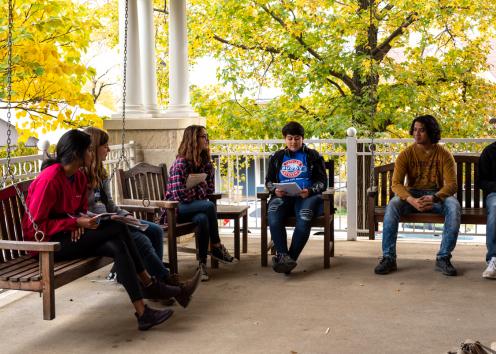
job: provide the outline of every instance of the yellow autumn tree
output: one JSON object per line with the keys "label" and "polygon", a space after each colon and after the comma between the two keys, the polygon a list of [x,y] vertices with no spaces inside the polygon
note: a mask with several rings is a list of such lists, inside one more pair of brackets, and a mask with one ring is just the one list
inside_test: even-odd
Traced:
{"label": "yellow autumn tree", "polygon": [[[25,136],[39,128],[45,131],[91,125],[101,126],[102,121],[94,112],[93,96],[88,92],[83,92],[83,86],[96,71],[81,64],[81,57],[90,44],[90,37],[92,30],[98,28],[100,24],[91,8],[84,4],[79,4],[69,0],[15,0],[13,11],[12,101],[12,106],[21,122],[18,127],[21,134]],[[8,0],[0,0],[0,110],[6,110],[7,88],[7,68]]]}

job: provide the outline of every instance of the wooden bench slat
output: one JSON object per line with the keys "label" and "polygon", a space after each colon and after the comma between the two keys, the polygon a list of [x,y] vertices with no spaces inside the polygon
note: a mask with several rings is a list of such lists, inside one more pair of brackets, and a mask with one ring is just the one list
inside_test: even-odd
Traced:
{"label": "wooden bench slat", "polygon": [[113,259],[108,257],[94,257],[90,258],[87,258],[78,263],[62,269],[58,271],[55,271],[55,288],[60,287],[77,279],[81,277],[89,274],[113,262]]}
{"label": "wooden bench slat", "polygon": [[[472,224],[486,224],[487,220],[487,216],[486,209],[482,208],[462,208],[461,219],[461,223]],[[407,222],[430,223],[430,222],[443,223],[444,221],[444,216],[440,214],[430,213],[412,213],[407,215],[401,216],[400,222]],[[380,207],[376,207],[374,212],[377,217],[377,221],[383,221],[386,208]]]}
{"label": "wooden bench slat", "polygon": [[[72,259],[74,260],[69,260],[57,262],[54,263],[54,273],[60,272],[62,270],[67,267],[69,267],[75,264],[80,264],[83,259]],[[41,277],[38,270],[33,270],[30,272],[26,272],[21,275],[17,276],[17,281],[24,281],[22,282],[31,281],[36,281],[41,279]]]}
{"label": "wooden bench slat", "polygon": [[[42,278],[40,277],[39,260],[36,258],[32,257],[28,260],[31,267],[25,267],[22,269],[19,268],[17,272],[10,274],[9,278],[8,280],[13,282],[22,281],[39,280]],[[59,263],[55,263],[54,270],[55,266],[59,267],[63,266],[68,263],[73,263],[78,260],[74,260],[72,261],[66,261]]]}
{"label": "wooden bench slat", "polygon": [[25,262],[31,258],[33,258],[29,255],[25,255],[15,259],[1,263],[0,264],[0,271],[7,268],[11,267],[19,263]]}
{"label": "wooden bench slat", "polygon": [[[182,236],[185,234],[187,234],[195,232],[196,226],[197,225],[191,222],[192,223],[186,223],[176,224],[176,228],[178,235],[178,237]],[[168,226],[166,225],[159,225],[162,227],[163,231],[167,233],[168,229]]]}
{"label": "wooden bench slat", "polygon": [[1,280],[18,281],[17,279],[23,274],[32,272],[39,272],[39,265],[37,260],[33,259],[31,262],[23,264],[22,266],[17,267],[13,267],[9,269],[10,271],[0,274],[0,278]]}

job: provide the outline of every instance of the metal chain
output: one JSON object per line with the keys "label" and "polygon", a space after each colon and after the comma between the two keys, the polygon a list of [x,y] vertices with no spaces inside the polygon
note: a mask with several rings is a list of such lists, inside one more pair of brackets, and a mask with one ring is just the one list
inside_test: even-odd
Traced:
{"label": "metal chain", "polygon": [[6,182],[11,173],[11,154],[10,150],[11,142],[11,133],[10,124],[11,120],[12,98],[12,50],[13,44],[12,40],[13,24],[13,7],[12,0],[9,0],[8,5],[8,30],[7,43],[8,55],[7,78],[7,120],[8,124],[7,135],[7,162],[6,171],[3,177],[2,183],[2,187],[5,187]]}
{"label": "metal chain", "polygon": [[13,5],[12,0],[9,0],[8,5],[8,34],[7,41],[8,55],[7,78],[7,120],[8,124],[7,135],[7,160],[6,173],[4,174],[2,183],[4,187],[8,178],[13,185],[25,211],[35,231],[34,236],[35,240],[39,242],[43,241],[45,236],[36,223],[26,204],[24,196],[16,183],[15,176],[11,169],[11,143],[12,145],[11,137],[12,131],[11,133],[12,88],[12,61],[13,43],[12,39],[13,31]]}
{"label": "metal chain", "polygon": [[119,158],[117,162],[113,168],[109,178],[110,182],[114,177],[118,168],[120,163],[124,162],[127,168],[129,168],[129,162],[127,159],[125,151],[125,131],[126,115],[127,73],[128,37],[129,13],[129,0],[125,0],[125,5],[124,36],[123,57],[123,75],[122,98],[122,119],[121,142],[121,149]]}
{"label": "metal chain", "polygon": [[[369,151],[371,152],[370,175],[371,175],[370,180],[370,188],[373,189],[375,188],[375,175],[374,171],[375,159],[375,153],[376,147],[374,141],[375,135],[374,126],[375,114],[375,110],[373,105],[371,105],[371,117],[370,121],[371,137],[371,142],[369,146]],[[374,60],[372,52],[372,47],[369,48],[370,54],[369,56],[370,60],[370,74],[373,80],[374,76]],[[373,0],[370,0],[369,5],[369,26],[372,26],[373,20]],[[371,98],[375,98],[375,93],[370,92]]]}
{"label": "metal chain", "polygon": [[129,0],[126,0],[125,5],[125,22],[124,37],[123,60],[123,77],[122,100],[122,122],[121,145],[121,155],[119,159],[120,161],[124,159],[127,161],[125,154],[125,150],[124,146],[125,142],[125,129],[126,109],[127,71],[128,39],[129,12]]}

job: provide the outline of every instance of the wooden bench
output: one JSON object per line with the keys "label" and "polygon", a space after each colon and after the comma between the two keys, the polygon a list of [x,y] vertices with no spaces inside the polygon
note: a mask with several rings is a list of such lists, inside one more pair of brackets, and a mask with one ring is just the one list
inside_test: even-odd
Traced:
{"label": "wooden bench", "polygon": [[217,219],[234,219],[234,240],[235,258],[240,259],[240,220],[242,217],[243,223],[242,233],[243,235],[243,248],[242,252],[247,254],[247,250],[248,218],[248,211],[249,207],[241,205],[226,205],[218,204],[217,207]]}
{"label": "wooden bench", "polygon": [[[461,206],[461,224],[486,224],[487,218],[485,207],[485,200],[477,183],[478,177],[478,156],[454,155],[457,173],[457,189],[456,196]],[[394,166],[394,162],[386,165],[378,166],[374,168],[374,173],[376,184],[375,190],[368,190],[369,206],[369,239],[375,239],[375,232],[378,231],[378,223],[384,221],[385,210],[390,199],[395,196],[391,189]],[[431,213],[413,213],[401,217],[399,222],[424,223],[444,223],[444,216],[439,214]]]}
{"label": "wooden bench", "polygon": [[[196,232],[196,226],[193,222],[181,223],[177,222],[176,212],[179,202],[164,200],[168,178],[167,166],[161,163],[158,167],[144,162],[138,164],[126,171],[119,169],[117,173],[117,189],[122,199],[120,207],[134,213],[139,218],[151,221],[157,222],[164,208],[167,214],[167,224],[162,226],[164,232],[167,236],[168,255],[171,272],[178,273],[178,261],[177,254],[178,250],[184,252],[196,254],[196,248],[177,247],[177,239],[183,236]],[[217,199],[220,199],[220,194],[214,194],[208,196],[211,201],[215,203]],[[212,258],[212,268],[218,267],[218,262]]]}
{"label": "wooden bench", "polygon": [[[32,291],[41,293],[43,297],[43,319],[48,320],[55,318],[55,289],[86,275],[112,262],[112,258],[96,257],[59,262],[54,262],[54,253],[60,249],[60,242],[38,242],[24,241],[21,224],[24,208],[17,194],[14,186],[10,186],[0,191],[0,289],[6,289]],[[31,181],[26,181],[16,184],[25,197]],[[40,252],[38,257],[29,256],[28,252]]]}
{"label": "wooden bench", "polygon": [[[324,227],[324,268],[330,268],[330,257],[334,257],[334,172],[334,161],[330,160],[325,163],[328,177],[328,190],[323,193],[322,196],[324,203],[324,214],[312,220],[312,227]],[[270,192],[256,193],[261,202],[261,265],[266,268],[268,261],[267,253],[268,253],[269,246],[267,242],[268,214],[267,215]],[[294,227],[296,224],[296,217],[290,217],[285,220],[284,226],[289,227]],[[270,247],[273,254],[274,252],[273,247]]]}

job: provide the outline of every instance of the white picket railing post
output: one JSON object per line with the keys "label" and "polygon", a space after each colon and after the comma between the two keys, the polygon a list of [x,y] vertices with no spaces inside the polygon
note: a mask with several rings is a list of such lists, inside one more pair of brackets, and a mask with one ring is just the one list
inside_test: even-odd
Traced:
{"label": "white picket railing post", "polygon": [[44,160],[48,159],[49,157],[49,153],[48,153],[50,145],[49,141],[47,140],[41,140],[37,142],[37,147],[41,154],[41,159],[39,160],[38,171],[42,170],[41,169],[41,166]]}
{"label": "white picket railing post", "polygon": [[357,132],[355,128],[351,127],[347,129],[346,148],[347,181],[347,240],[356,240],[357,236],[357,201],[358,195],[357,191],[358,175],[357,143],[356,134]]}

